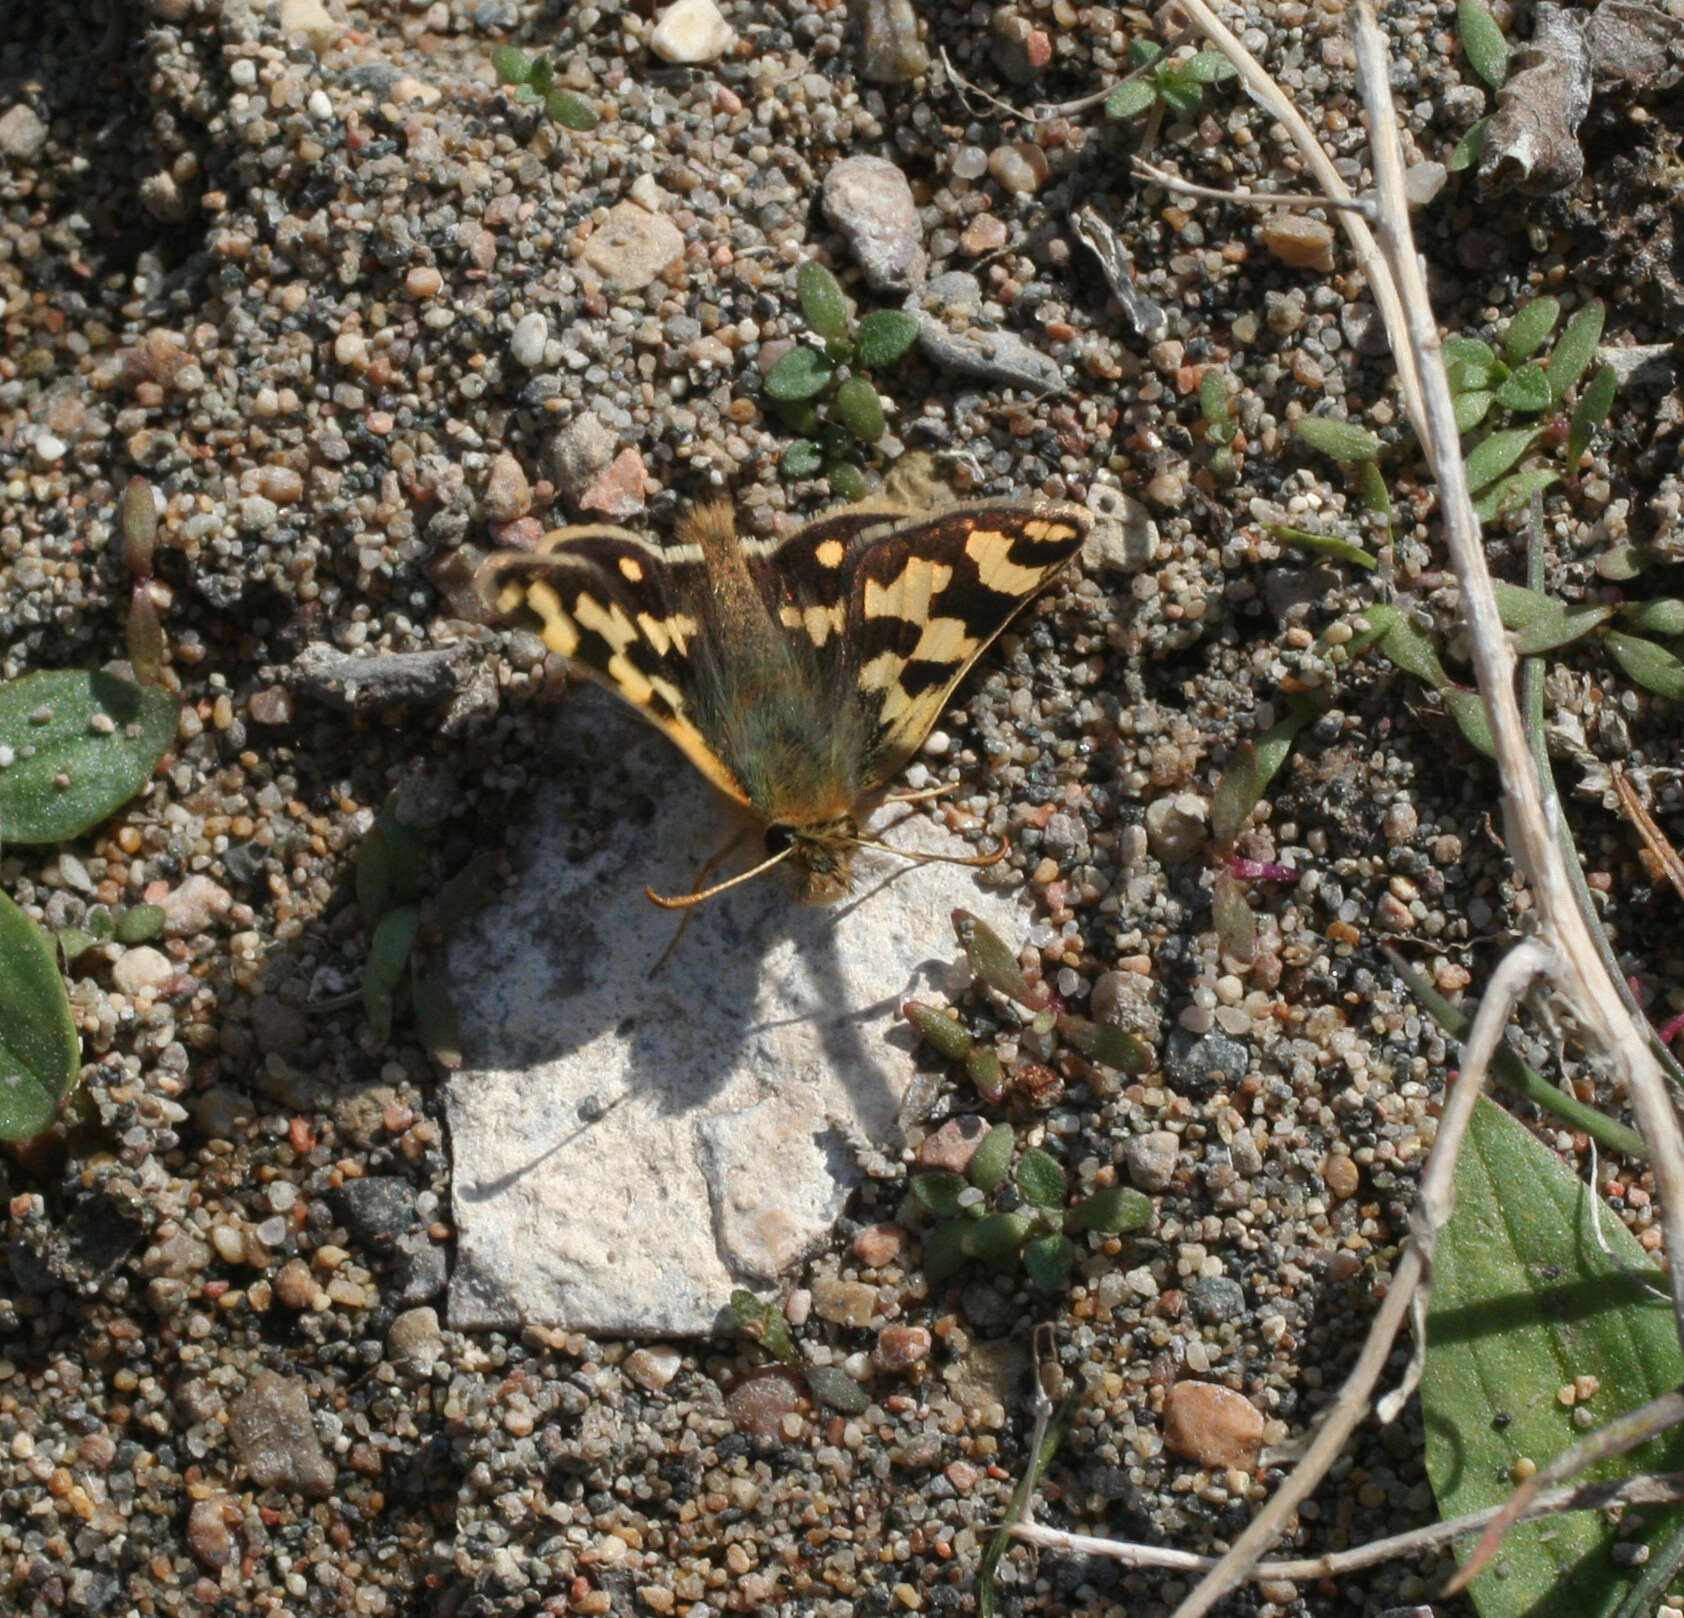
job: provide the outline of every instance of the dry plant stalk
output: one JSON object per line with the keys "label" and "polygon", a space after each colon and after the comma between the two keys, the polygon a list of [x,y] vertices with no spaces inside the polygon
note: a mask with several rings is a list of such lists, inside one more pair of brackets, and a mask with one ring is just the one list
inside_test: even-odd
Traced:
{"label": "dry plant stalk", "polygon": [[[1460,584],[1475,671],[1501,780],[1505,842],[1534,899],[1536,934],[1517,943],[1498,965],[1482,1000],[1420,1184],[1410,1235],[1358,1360],[1301,1460],[1249,1527],[1176,1609],[1175,1618],[1202,1618],[1218,1600],[1261,1570],[1263,1555],[1288,1527],[1296,1507],[1317,1487],[1364,1415],[1407,1309],[1416,1311],[1416,1353],[1403,1386],[1381,1403],[1382,1419],[1392,1419],[1415,1384],[1425,1340],[1425,1307],[1435,1235],[1450,1214],[1455,1158],[1492,1057],[1517,1004],[1533,986],[1546,983],[1564,1005],[1589,1053],[1626,1089],[1649,1149],[1660,1199],[1675,1318],[1684,1345],[1684,1137],[1647,1034],[1625,1014],[1574,894],[1515,698],[1515,658],[1499,614],[1468,489],[1436,325],[1409,223],[1385,43],[1369,0],[1359,0],[1355,18],[1358,76],[1370,132],[1379,225],[1378,240],[1358,212],[1342,208],[1337,213],[1355,247],[1385,322],[1405,401],[1435,477],[1451,564]],[[1291,132],[1307,165],[1334,199],[1351,197],[1296,107],[1202,0],[1179,0],[1185,11],[1235,67],[1248,91]],[[1147,1548],[1060,1534],[1029,1522],[1027,1498],[1015,1535],[1143,1563]]]}

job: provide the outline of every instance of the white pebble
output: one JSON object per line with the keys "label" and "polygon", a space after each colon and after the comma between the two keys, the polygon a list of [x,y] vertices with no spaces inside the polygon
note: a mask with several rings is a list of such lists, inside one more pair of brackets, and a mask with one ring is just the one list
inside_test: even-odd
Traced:
{"label": "white pebble", "polygon": [[650,47],[662,60],[673,63],[694,64],[716,60],[735,44],[736,35],[712,0],[677,0],[662,13],[650,35]]}
{"label": "white pebble", "polygon": [[542,313],[534,312],[522,317],[515,327],[510,339],[510,352],[513,359],[527,369],[535,369],[542,364],[549,335],[548,321]]}

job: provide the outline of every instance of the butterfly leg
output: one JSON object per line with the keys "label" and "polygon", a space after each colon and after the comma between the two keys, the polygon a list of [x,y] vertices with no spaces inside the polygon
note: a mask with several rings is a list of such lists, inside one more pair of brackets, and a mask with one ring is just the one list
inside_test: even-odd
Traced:
{"label": "butterfly leg", "polygon": [[953,782],[944,784],[938,787],[886,796],[878,800],[879,805],[910,803],[932,800],[958,790],[962,783]]}

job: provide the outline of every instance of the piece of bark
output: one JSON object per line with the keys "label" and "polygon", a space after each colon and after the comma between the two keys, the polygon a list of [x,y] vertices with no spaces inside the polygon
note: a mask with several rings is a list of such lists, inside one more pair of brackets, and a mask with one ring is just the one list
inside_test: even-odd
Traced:
{"label": "piece of bark", "polygon": [[1542,2],[1537,6],[1533,36],[1520,54],[1520,67],[1497,93],[1497,109],[1489,119],[1477,172],[1483,188],[1495,192],[1514,190],[1529,195],[1547,195],[1574,185],[1583,175],[1584,159],[1576,134],[1589,108],[1592,84],[1591,57],[1582,22],[1563,8]]}

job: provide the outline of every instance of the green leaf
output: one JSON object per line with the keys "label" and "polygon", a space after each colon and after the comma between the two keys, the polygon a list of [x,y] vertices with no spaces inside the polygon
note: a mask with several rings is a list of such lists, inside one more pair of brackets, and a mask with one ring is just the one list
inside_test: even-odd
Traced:
{"label": "green leaf", "polygon": [[876,442],[885,431],[886,423],[881,401],[870,381],[863,376],[853,375],[843,381],[837,389],[832,408],[834,414],[856,437],[865,442]]}
{"label": "green leaf", "polygon": [[838,340],[846,339],[849,329],[849,312],[847,300],[840,284],[830,270],[816,260],[808,260],[801,265],[797,277],[798,299],[805,319],[813,331],[824,338]]}
{"label": "green leaf", "polygon": [[728,1307],[740,1334],[758,1344],[777,1360],[788,1362],[798,1358],[785,1314],[775,1303],[763,1301],[746,1289],[736,1289],[731,1293]]}
{"label": "green leaf", "polygon": [[1611,546],[1597,557],[1595,567],[1598,577],[1611,582],[1624,583],[1639,577],[1659,558],[1649,547],[1630,542],[1622,542]]}
{"label": "green leaf", "polygon": [[1554,401],[1560,401],[1586,372],[1593,361],[1605,322],[1605,307],[1599,300],[1583,306],[1575,312],[1552,352],[1547,367],[1547,379]]}
{"label": "green leaf", "polygon": [[1473,509],[1480,522],[1489,522],[1506,510],[1526,503],[1534,491],[1542,490],[1562,480],[1559,472],[1554,467],[1539,465],[1523,468],[1494,483],[1473,500]]}
{"label": "green leaf", "polygon": [[445,977],[423,952],[411,955],[411,999],[414,1011],[416,1033],[422,1045],[439,1065],[449,1071],[457,1071],[463,1064],[462,1044],[459,1026]]}
{"label": "green leaf", "polygon": [[1377,464],[1372,461],[1359,462],[1365,509],[1380,516],[1389,523],[1392,516],[1392,507],[1389,489]]}
{"label": "green leaf", "polygon": [[169,693],[101,673],[65,670],[37,672],[0,687],[0,842],[39,844],[72,838],[102,821],[142,789],[174,739],[179,705]]}
{"label": "green leaf", "polygon": [[1156,80],[1156,93],[1167,110],[1178,117],[1187,118],[1197,113],[1203,106],[1204,96],[1203,86],[1194,83],[1186,83],[1173,69],[1161,73]]}
{"label": "green leaf", "polygon": [[951,1219],[959,1216],[963,1207],[959,1198],[969,1188],[967,1180],[960,1174],[942,1171],[919,1174],[913,1177],[910,1184],[913,1197],[925,1212],[937,1219]]}
{"label": "green leaf", "polygon": [[1237,428],[1230,410],[1226,376],[1219,367],[1211,366],[1200,379],[1199,398],[1201,413],[1210,430],[1210,438],[1213,443],[1224,443],[1232,439]]}
{"label": "green leaf", "polygon": [[1254,958],[1256,950],[1256,921],[1249,904],[1246,885],[1228,869],[1218,870],[1213,882],[1211,893],[1213,927],[1223,955],[1248,963]]}
{"label": "green leaf", "polygon": [[404,979],[409,957],[420,923],[420,912],[416,906],[401,906],[382,916],[372,936],[362,984],[362,998],[365,1014],[382,1042],[389,1036],[396,992]]}
{"label": "green leaf", "polygon": [[532,58],[526,78],[526,85],[536,91],[541,99],[554,85],[555,64],[547,54],[541,54]]}
{"label": "green leaf", "polygon": [[1480,338],[1455,337],[1444,340],[1441,346],[1442,357],[1447,368],[1463,366],[1488,378],[1502,366],[1494,350]]}
{"label": "green leaf", "polygon": [[966,1239],[971,1227],[971,1221],[959,1220],[938,1225],[925,1234],[922,1241],[922,1262],[928,1280],[932,1287],[938,1287],[964,1267],[969,1255],[966,1249]]}
{"label": "green leaf", "polygon": [[1067,1285],[1076,1254],[1075,1246],[1061,1233],[1034,1238],[1025,1245],[1022,1256],[1025,1271],[1032,1283],[1042,1291],[1051,1292],[1062,1290]]}
{"label": "green leaf", "polygon": [[1562,611],[1562,603],[1544,592],[1496,579],[1493,583],[1493,592],[1504,628],[1511,630],[1523,629],[1537,620],[1558,614]]}
{"label": "green leaf", "polygon": [[1472,390],[1455,395],[1453,402],[1453,414],[1458,433],[1466,433],[1481,424],[1488,414],[1497,396],[1492,392],[1485,390]]}
{"label": "green leaf", "polygon": [[1511,320],[1504,336],[1504,357],[1511,367],[1518,366],[1533,355],[1548,338],[1560,317],[1559,299],[1546,295],[1534,299],[1519,309]]}
{"label": "green leaf", "polygon": [[991,1045],[975,1044],[967,1051],[964,1059],[967,1075],[979,1098],[986,1102],[995,1102],[1004,1094],[1006,1083],[1000,1057]]}
{"label": "green leaf", "polygon": [[1487,114],[1472,124],[1457,143],[1446,162],[1448,172],[1462,172],[1475,165],[1481,156],[1490,118]]}
{"label": "green leaf", "polygon": [[419,851],[413,832],[397,819],[393,800],[388,798],[357,852],[354,888],[365,925],[375,925],[392,905],[413,903],[419,892]]}
{"label": "green leaf", "polygon": [[1482,0],[1459,0],[1457,11],[1459,38],[1470,64],[1492,89],[1501,89],[1508,78],[1510,50],[1507,40]]}
{"label": "green leaf", "polygon": [[1442,696],[1451,717],[1466,740],[1478,751],[1487,756],[1495,757],[1495,749],[1482,701],[1477,690],[1459,687],[1443,689]]}
{"label": "green leaf", "polygon": [[1212,838],[1219,846],[1228,844],[1243,830],[1270,782],[1288,757],[1295,736],[1305,723],[1305,717],[1294,714],[1277,722],[1254,741],[1244,741],[1236,751],[1213,795],[1211,816]]}
{"label": "green leaf", "polygon": [[1002,1269],[1018,1261],[1025,1241],[1034,1227],[1030,1216],[1015,1212],[996,1212],[967,1225],[962,1242],[966,1256]]}
{"label": "green leaf", "polygon": [[79,1072],[80,1048],[72,1011],[51,942],[7,895],[0,893],[0,1002],[6,1009],[0,1021],[0,1139],[19,1140],[38,1134],[53,1122],[62,1098],[72,1090]]}
{"label": "green leaf", "polygon": [[145,686],[159,686],[166,645],[166,639],[159,611],[147,581],[137,578],[131,586],[129,606],[124,618],[124,649],[137,683]]}
{"label": "green leaf", "polygon": [[1684,635],[1684,601],[1677,598],[1658,598],[1650,601],[1628,603],[1620,607],[1621,616],[1631,628],[1645,633],[1673,636]]}
{"label": "green leaf", "polygon": [[116,919],[108,907],[102,906],[95,906],[88,911],[86,919],[87,928],[97,940],[103,943],[112,941],[116,932]]}
{"label": "green leaf", "polygon": [[1346,563],[1368,569],[1376,567],[1376,559],[1359,545],[1338,535],[1320,534],[1283,525],[1270,525],[1268,531],[1278,542],[1328,556]]}
{"label": "green leaf", "polygon": [[860,321],[856,336],[857,358],[860,365],[869,369],[877,369],[895,363],[908,352],[917,339],[919,328],[915,318],[899,310],[878,310],[868,314]]}
{"label": "green leaf", "polygon": [[949,1012],[910,1000],[901,1007],[902,1014],[922,1038],[943,1055],[954,1060],[962,1059],[973,1046],[973,1038],[960,1020]]}
{"label": "green leaf", "polygon": [[1098,1023],[1066,1013],[1058,1013],[1054,1024],[1070,1046],[1090,1061],[1133,1076],[1150,1071],[1154,1064],[1153,1049],[1138,1036],[1106,1023]]}
{"label": "green leaf", "polygon": [[1535,413],[1550,409],[1554,401],[1544,368],[1535,364],[1528,364],[1514,372],[1495,392],[1495,401],[1507,409]]}
{"label": "green leaf", "polygon": [[781,355],[764,382],[765,392],[774,399],[792,401],[810,399],[818,395],[830,381],[834,368],[827,358],[811,347],[798,346]]}
{"label": "green leaf", "polygon": [[1146,1227],[1152,1221],[1154,1210],[1150,1199],[1132,1188],[1106,1187],[1085,1198],[1069,1211],[1066,1218],[1067,1228],[1088,1229],[1107,1234],[1122,1234]]}
{"label": "green leaf", "polygon": [[158,535],[158,510],[153,488],[146,478],[136,475],[129,478],[119,502],[120,524],[123,538],[122,553],[125,569],[136,581],[148,578],[152,574]]}
{"label": "green leaf", "polygon": [[1049,1154],[1039,1148],[1030,1148],[1019,1160],[1015,1177],[1016,1184],[1027,1202],[1036,1207],[1062,1209],[1068,1194],[1067,1176],[1059,1163]]}
{"label": "green leaf", "polygon": [[1593,629],[1614,615],[1616,608],[1609,604],[1584,603],[1561,608],[1553,615],[1537,620],[1515,636],[1513,646],[1515,653],[1522,656],[1536,655],[1562,647],[1582,638]]}
{"label": "green leaf", "polygon": [[67,973],[70,967],[81,955],[102,941],[82,929],[71,927],[59,928],[54,937]]}
{"label": "green leaf", "polygon": [[1675,701],[1684,701],[1684,663],[1653,641],[1615,631],[1607,631],[1604,638],[1610,653],[1623,672],[1643,689]]}
{"label": "green leaf", "polygon": [[1123,120],[1135,117],[1149,109],[1156,98],[1156,87],[1151,79],[1143,75],[1126,81],[1115,88],[1105,100],[1104,109],[1107,116],[1114,120]]}
{"label": "green leaf", "polygon": [[[1617,1217],[1607,1211],[1593,1224],[1589,1192],[1517,1122],[1488,1101],[1478,1102],[1455,1178],[1455,1210],[1438,1241],[1422,1396],[1428,1474],[1443,1517],[1497,1506],[1512,1492],[1512,1470],[1522,1459],[1540,1466],[1586,1434],[1553,1391],[1588,1374],[1601,1384],[1587,1410],[1600,1421],[1630,1410],[1684,1380],[1684,1370],[1667,1302],[1644,1291],[1643,1275],[1664,1288],[1664,1278]],[[1632,1541],[1635,1518],[1616,1529],[1598,1512],[1564,1513],[1511,1529],[1495,1561],[1471,1586],[1481,1618],[1611,1617],[1637,1573],[1632,1563],[1613,1554],[1616,1540]],[[1583,1482],[1684,1467],[1684,1434],[1677,1432],[1581,1473]],[[1674,1506],[1642,1521],[1642,1538],[1655,1546],[1676,1530],[1684,1514]]]}
{"label": "green leaf", "polygon": [[1567,468],[1575,471],[1594,434],[1607,419],[1618,387],[1617,376],[1611,367],[1603,367],[1592,379],[1578,399],[1571,417],[1566,454]]}
{"label": "green leaf", "polygon": [[490,54],[490,63],[499,80],[507,84],[525,84],[532,69],[532,58],[522,51],[510,45],[500,45],[493,48]]}
{"label": "green leaf", "polygon": [[543,98],[543,94],[531,84],[522,84],[513,87],[512,98],[517,105],[527,105],[539,103]]}
{"label": "green leaf", "polygon": [[1028,1009],[1039,1009],[1048,997],[1037,990],[1024,975],[1014,954],[996,932],[970,912],[957,908],[951,915],[956,937],[976,978],[994,991]]}
{"label": "green leaf", "polygon": [[966,1177],[971,1185],[987,1193],[992,1193],[1004,1179],[1016,1144],[1015,1132],[1009,1124],[1002,1123],[994,1126],[973,1155],[966,1171]]}
{"label": "green leaf", "polygon": [[1158,60],[1163,54],[1162,46],[1146,37],[1137,35],[1129,41],[1128,52],[1131,65],[1136,68],[1142,67]]}
{"label": "green leaf", "polygon": [[823,460],[819,446],[812,439],[796,439],[784,451],[780,460],[780,467],[785,477],[798,478],[812,476],[820,470]]}
{"label": "green leaf", "polygon": [[[1436,690],[1443,689],[1450,683],[1430,639],[1404,614],[1399,612],[1389,617],[1377,644],[1389,659],[1401,669]],[[1373,618],[1375,613],[1370,609],[1369,616]]]}
{"label": "green leaf", "polygon": [[840,499],[851,502],[864,499],[869,491],[863,474],[858,467],[848,462],[837,462],[827,465],[825,470],[831,489]]}
{"label": "green leaf", "polygon": [[585,132],[595,128],[599,122],[598,115],[586,100],[572,91],[558,87],[553,87],[544,94],[545,113],[555,122],[575,132]]}
{"label": "green leaf", "polygon": [[1219,52],[1211,51],[1199,53],[1177,66],[1176,71],[1178,75],[1192,82],[1203,84],[1213,84],[1235,76],[1235,69],[1226,57]]}
{"label": "green leaf", "polygon": [[1346,461],[1362,461],[1376,458],[1381,448],[1381,442],[1374,434],[1352,423],[1316,416],[1305,416],[1293,424],[1296,435],[1312,449],[1336,459]]}
{"label": "green leaf", "polygon": [[1465,472],[1470,492],[1476,494],[1507,472],[1536,445],[1541,436],[1541,428],[1498,429],[1476,444],[1465,458]]}
{"label": "green leaf", "polygon": [[852,362],[855,356],[855,346],[849,338],[826,338],[823,345],[823,350],[827,358],[837,364]]}
{"label": "green leaf", "polygon": [[127,947],[143,943],[157,936],[162,931],[166,918],[165,910],[154,904],[140,904],[125,910],[116,922],[114,932],[115,940]]}

